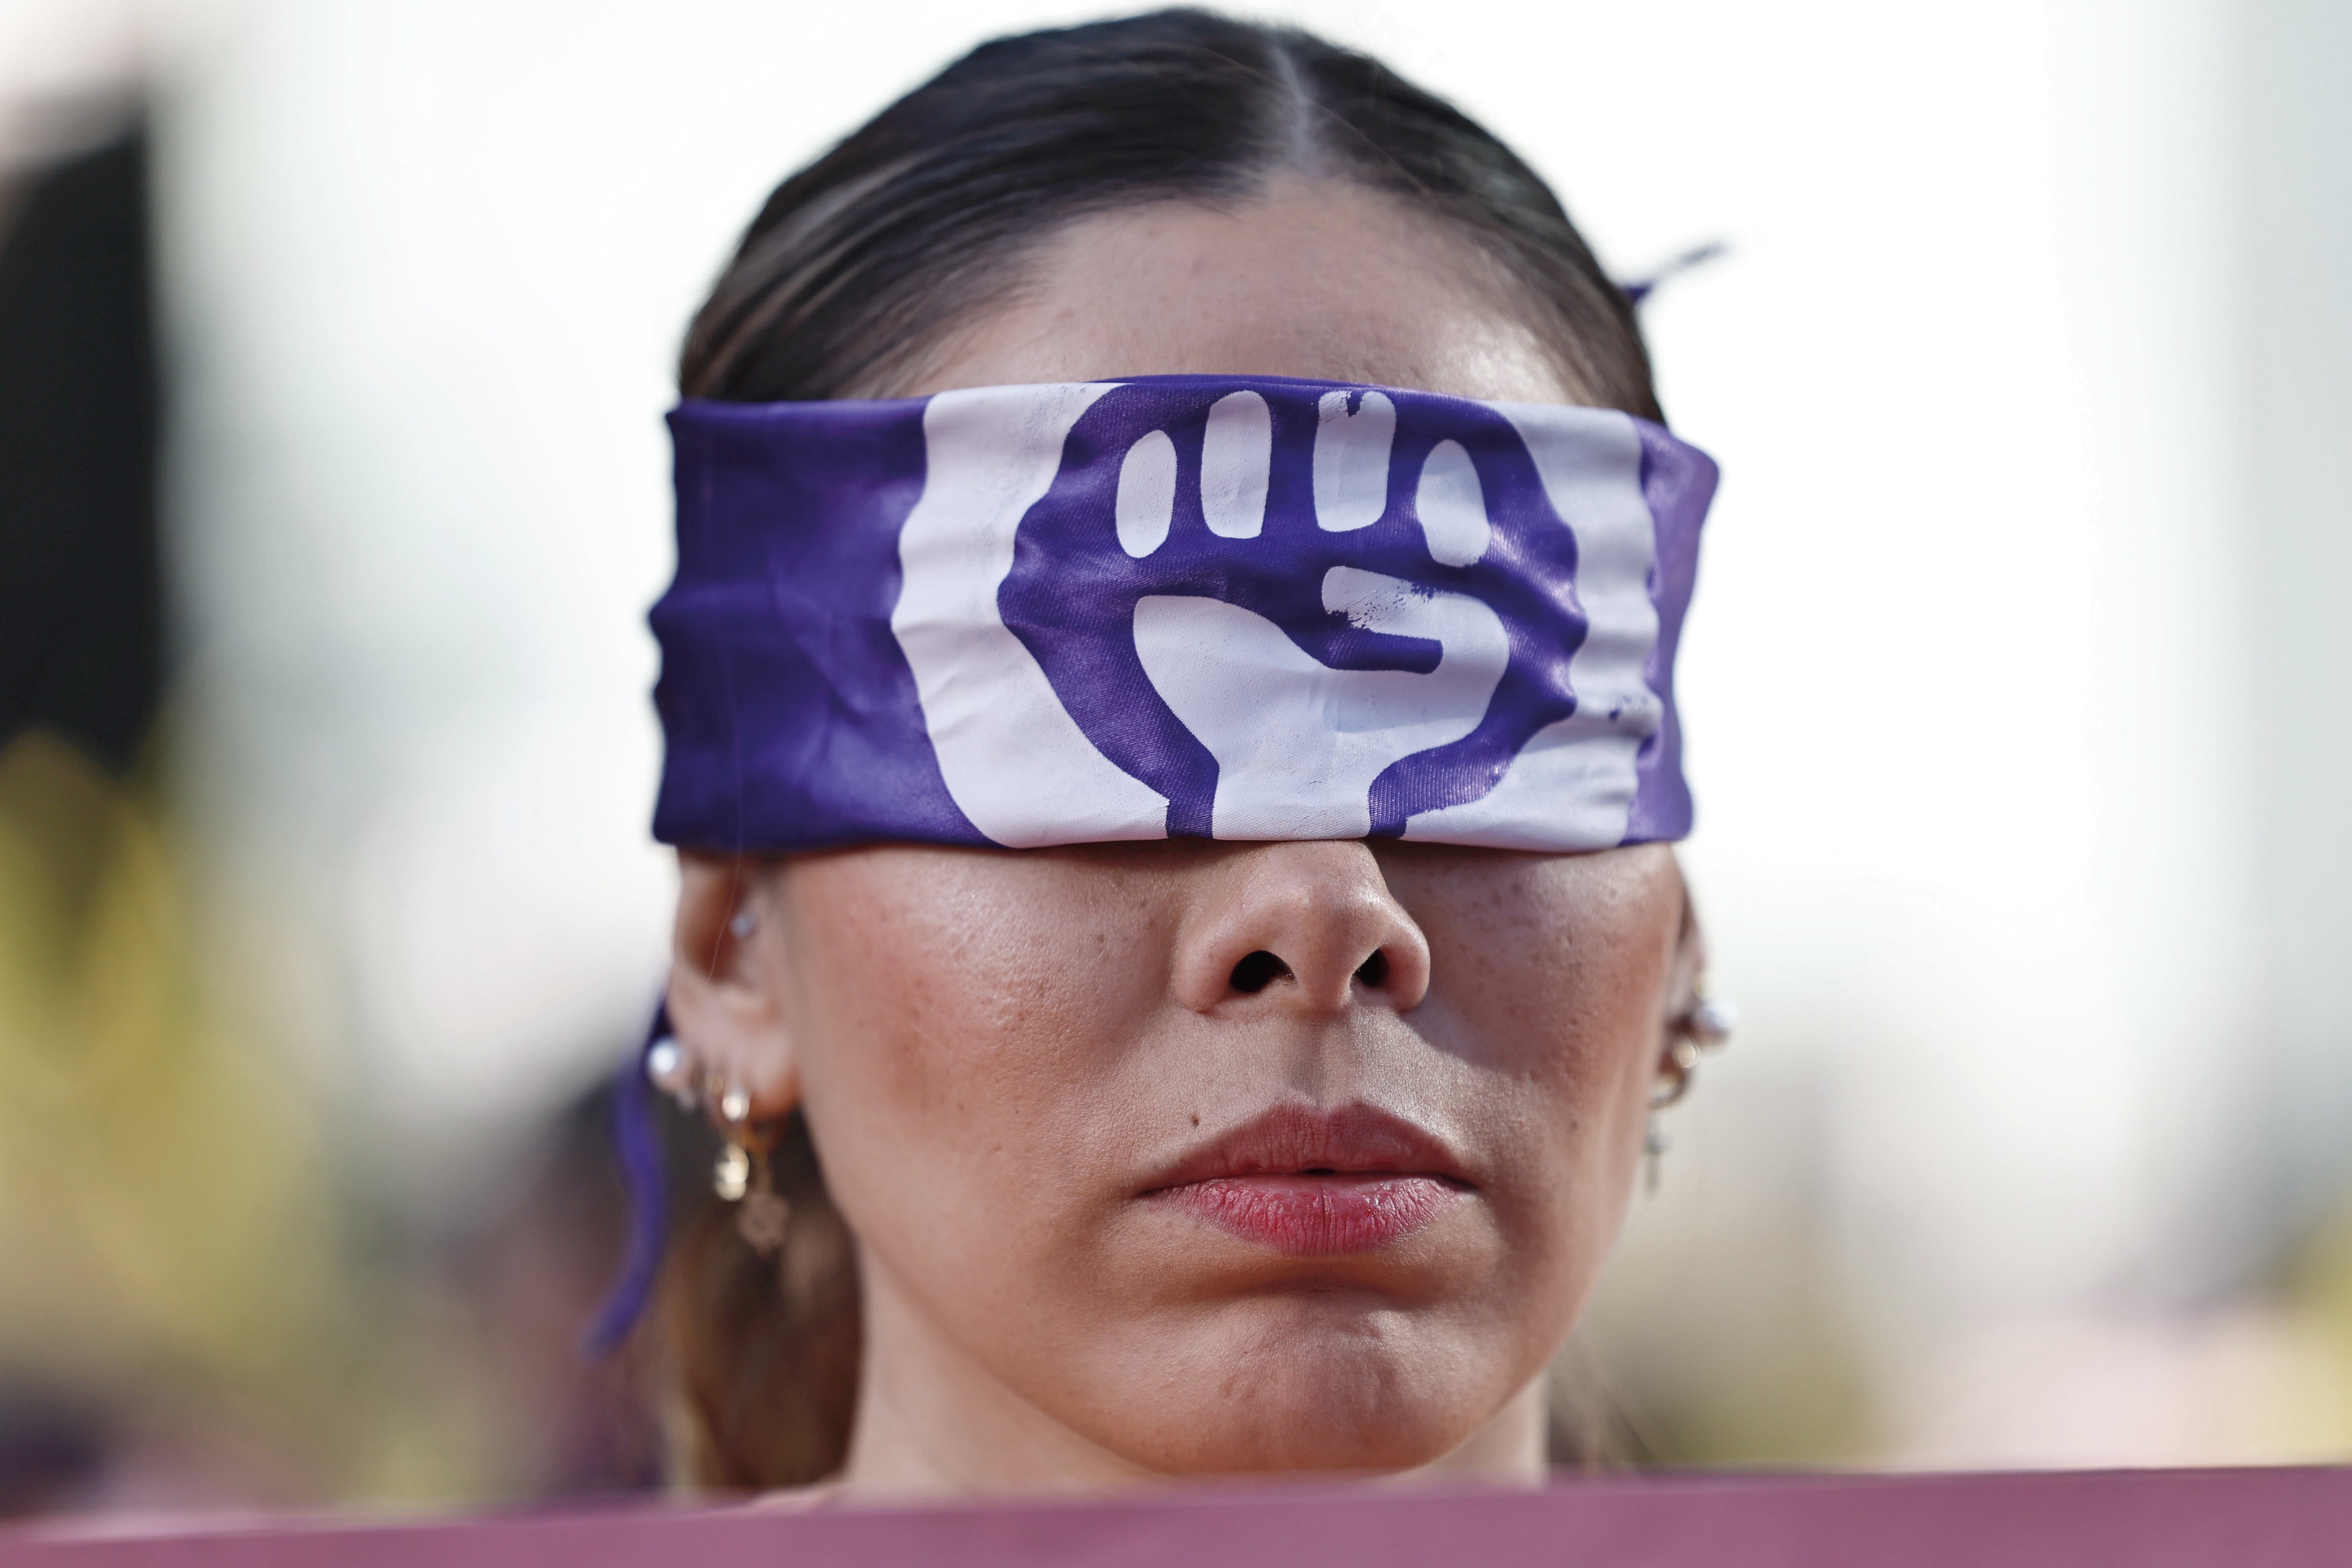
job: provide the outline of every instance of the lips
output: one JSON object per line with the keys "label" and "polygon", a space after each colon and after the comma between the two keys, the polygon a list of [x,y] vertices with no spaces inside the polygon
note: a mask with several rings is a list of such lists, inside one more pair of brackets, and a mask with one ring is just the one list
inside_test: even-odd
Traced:
{"label": "lips", "polygon": [[1287,1104],[1272,1110],[1195,1149],[1150,1184],[1139,1196],[1242,1238],[1297,1258],[1373,1252],[1422,1230],[1468,1197],[1474,1188],[1444,1142],[1407,1121],[1370,1107],[1352,1106],[1328,1111]]}

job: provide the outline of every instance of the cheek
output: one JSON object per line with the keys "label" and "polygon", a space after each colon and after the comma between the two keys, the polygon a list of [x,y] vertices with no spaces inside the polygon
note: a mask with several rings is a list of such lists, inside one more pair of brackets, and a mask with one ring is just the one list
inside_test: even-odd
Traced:
{"label": "cheek", "polygon": [[1062,1195],[1019,1176],[1078,1136],[1116,1134],[1117,1042],[1131,1037],[1164,992],[1168,935],[1133,899],[1105,898],[1094,888],[1061,886],[1051,862],[972,860],[950,851],[888,847],[810,860],[786,873],[786,986],[811,1131],[854,1228],[885,1257],[916,1247],[956,1251],[983,1234],[997,1247],[1026,1234],[1045,1245],[1066,1230]]}
{"label": "cheek", "polygon": [[1621,851],[1606,856],[1523,862],[1514,875],[1431,881],[1408,900],[1432,942],[1433,1030],[1441,1030],[1477,1082],[1482,1115],[1508,1168],[1498,1214],[1522,1267],[1580,1298],[1615,1233],[1638,1159],[1680,913],[1679,887],[1669,858]]}

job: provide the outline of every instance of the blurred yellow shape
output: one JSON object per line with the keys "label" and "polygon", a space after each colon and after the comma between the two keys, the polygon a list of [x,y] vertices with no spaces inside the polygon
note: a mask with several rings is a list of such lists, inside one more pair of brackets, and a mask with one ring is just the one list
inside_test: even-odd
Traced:
{"label": "blurred yellow shape", "polygon": [[37,730],[0,750],[0,1374],[140,1401],[225,1380],[246,1389],[301,1382],[333,1287],[331,1204],[320,1186],[321,1163],[299,1099],[265,1055],[215,1027],[192,940],[192,912],[160,817],[136,787],[119,784],[68,742]]}

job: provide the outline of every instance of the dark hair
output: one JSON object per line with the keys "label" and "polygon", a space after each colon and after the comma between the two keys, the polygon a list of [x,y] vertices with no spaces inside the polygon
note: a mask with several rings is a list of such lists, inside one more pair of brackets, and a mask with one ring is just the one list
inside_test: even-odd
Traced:
{"label": "dark hair", "polygon": [[[1285,173],[1348,182],[1392,195],[1485,251],[1517,286],[1528,320],[1572,386],[1596,405],[1659,418],[1648,359],[1627,298],[1607,277],[1547,184],[1511,151],[1457,110],[1368,58],[1300,31],[1181,8],[986,42],[889,107],[772,193],[692,324],[680,359],[680,387],[687,396],[758,402],[880,395],[966,317],[1016,287],[1037,245],[1076,218],[1150,200],[1240,203]],[[856,1383],[858,1297],[848,1236],[827,1194],[799,1116],[788,1121],[774,1163],[795,1218],[782,1268],[759,1262],[707,1196],[667,1263],[662,1299],[682,1479],[746,1490],[814,1481],[844,1460]]]}
{"label": "dark hair", "polygon": [[1239,201],[1286,171],[1345,180],[1396,196],[1488,252],[1523,289],[1533,325],[1572,383],[1597,405],[1659,418],[1647,355],[1631,310],[1545,183],[1508,148],[1457,110],[1368,58],[1302,32],[1183,9],[993,40],[978,47],[894,104],[772,193],[691,326],[681,358],[680,384],[686,395],[737,401],[820,399],[867,394],[927,350],[958,320],[1013,285],[1034,247],[1075,218],[1146,200]]}

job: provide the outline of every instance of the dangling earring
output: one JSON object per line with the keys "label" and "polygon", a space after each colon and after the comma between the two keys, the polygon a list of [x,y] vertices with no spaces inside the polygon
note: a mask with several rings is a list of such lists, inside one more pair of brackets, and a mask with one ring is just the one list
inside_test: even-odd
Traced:
{"label": "dangling earring", "polygon": [[1649,1114],[1645,1130],[1643,1148],[1643,1186],[1645,1197],[1654,1198],[1660,1191],[1663,1160],[1670,1146],[1657,1110],[1654,1109]]}
{"label": "dangling earring", "polygon": [[1655,1197],[1661,1186],[1663,1160],[1670,1146],[1662,1121],[1662,1113],[1680,1101],[1687,1094],[1692,1084],[1699,1051],[1688,1037],[1676,1038],[1663,1060],[1660,1079],[1651,1089],[1643,1145],[1645,1197]]}
{"label": "dangling earring", "polygon": [[780,1252],[789,1231],[790,1204],[774,1190],[770,1157],[773,1138],[771,1128],[751,1121],[749,1090],[740,1084],[730,1084],[719,1098],[718,1108],[727,1141],[714,1170],[714,1191],[722,1200],[739,1205],[735,1224],[743,1240],[764,1259]]}
{"label": "dangling earring", "polygon": [[1737,1020],[1737,1008],[1729,1002],[1707,997],[1703,979],[1696,987],[1697,995],[1691,1007],[1669,1024],[1671,1043],[1661,1063],[1661,1081],[1652,1088],[1643,1144],[1645,1196],[1655,1197],[1661,1184],[1663,1158],[1669,1146],[1660,1114],[1683,1100],[1690,1090],[1702,1054],[1721,1050],[1727,1043]]}

